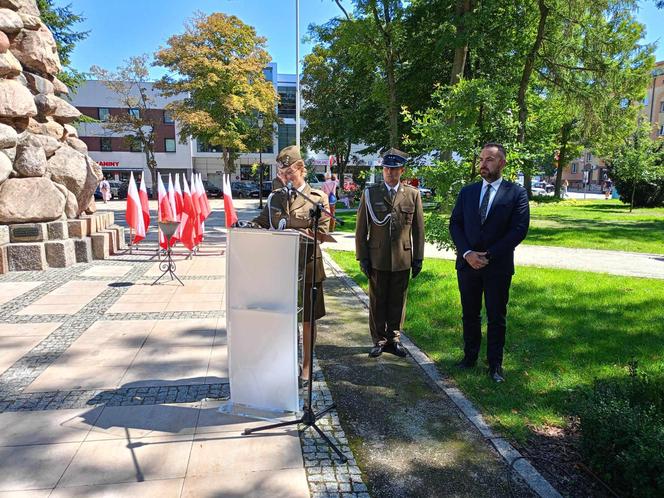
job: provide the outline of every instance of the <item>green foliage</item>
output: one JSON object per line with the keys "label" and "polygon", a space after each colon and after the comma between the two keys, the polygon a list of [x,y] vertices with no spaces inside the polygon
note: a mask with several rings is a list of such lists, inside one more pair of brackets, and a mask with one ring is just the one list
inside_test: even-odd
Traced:
{"label": "green foliage", "polygon": [[186,24],[184,34],[171,36],[168,41],[168,46],[159,50],[155,55],[156,63],[171,71],[156,84],[165,96],[187,96],[167,106],[181,124],[180,139],[192,136],[206,143],[220,146],[226,171],[234,170],[234,159],[239,152],[257,149],[266,138],[257,127],[257,116],[261,115],[264,123],[263,130],[272,130],[277,121],[276,106],[278,97],[273,84],[265,79],[263,69],[271,59],[265,48],[266,40],[256,34],[254,28],[245,24],[238,17],[217,13],[206,16],[200,13]]}
{"label": "green foliage", "polygon": [[[532,428],[563,427],[570,416],[577,414],[576,395],[590,388],[594,380],[616,377],[616,367],[636,357],[645,373],[661,378],[664,374],[664,330],[658,324],[664,322],[664,286],[656,279],[611,276],[606,274],[530,267],[518,268],[511,287],[504,366],[507,382],[498,386],[490,381],[482,364],[469,371],[460,371],[452,366],[463,354],[462,325],[455,262],[427,257],[421,274],[410,283],[404,331],[481,410],[486,419],[505,434],[524,442],[531,434]],[[367,288],[366,278],[361,274],[352,252],[331,251],[334,258],[361,287]],[[479,355],[482,363],[485,354],[483,350]]]}
{"label": "green foliage", "polygon": [[49,28],[55,39],[59,57],[62,65],[65,69],[57,76],[70,90],[74,91],[82,82],[86,77],[85,73],[80,72],[70,67],[71,55],[77,43],[87,38],[90,31],[75,31],[73,27],[86,19],[80,14],[74,13],[71,8],[71,4],[61,7],[54,7],[54,0],[37,0],[37,4],[39,9],[41,18],[45,25]]}
{"label": "green foliage", "polygon": [[648,207],[664,205],[664,141],[653,142],[650,137],[650,123],[643,123],[633,135],[624,141],[622,145],[614,150],[610,162],[610,174],[617,187],[623,202],[629,203],[632,208],[636,206]]}
{"label": "green foliage", "polygon": [[584,457],[600,476],[621,496],[652,497],[664,495],[664,378],[654,378],[638,371],[637,362],[633,361],[629,366],[629,376],[596,381],[592,389],[580,405],[581,437],[581,446]]}

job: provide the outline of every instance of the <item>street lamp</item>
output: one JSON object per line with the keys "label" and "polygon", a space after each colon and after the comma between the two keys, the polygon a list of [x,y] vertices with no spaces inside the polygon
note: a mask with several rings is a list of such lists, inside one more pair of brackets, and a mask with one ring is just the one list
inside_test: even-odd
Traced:
{"label": "street lamp", "polygon": [[264,122],[262,114],[259,114],[257,123],[259,131],[259,209],[263,209],[263,176],[262,153],[262,131]]}

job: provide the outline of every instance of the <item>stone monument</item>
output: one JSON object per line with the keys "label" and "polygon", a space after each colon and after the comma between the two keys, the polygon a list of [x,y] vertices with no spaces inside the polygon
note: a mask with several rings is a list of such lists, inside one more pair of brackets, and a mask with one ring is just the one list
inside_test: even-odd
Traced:
{"label": "stone monument", "polygon": [[[42,269],[46,266],[67,266],[77,261],[76,254],[91,253],[84,248],[76,249],[67,232],[68,222],[95,213],[94,193],[102,177],[101,167],[87,155],[87,146],[79,137],[73,123],[81,113],[65,99],[69,90],[57,77],[61,67],[54,37],[41,20],[36,0],[0,0],[0,273],[11,270]],[[77,240],[92,235],[92,231],[75,230]],[[95,221],[94,225],[106,229],[108,224]]]}

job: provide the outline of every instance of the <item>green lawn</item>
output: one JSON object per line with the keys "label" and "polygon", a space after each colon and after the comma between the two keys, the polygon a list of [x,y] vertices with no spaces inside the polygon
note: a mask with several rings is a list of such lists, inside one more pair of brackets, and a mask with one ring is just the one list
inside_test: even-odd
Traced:
{"label": "green lawn", "polygon": [[[626,365],[630,359],[637,359],[642,370],[651,374],[664,376],[664,281],[553,269],[519,268],[513,280],[504,365],[507,382],[498,386],[489,381],[483,363],[470,373],[457,371],[451,366],[463,356],[460,306],[455,270],[451,261],[427,259],[420,277],[411,282],[404,330],[412,340],[434,360],[445,374],[454,378],[464,393],[478,405],[491,423],[518,440],[522,440],[529,434],[529,427],[560,426],[565,423],[565,416],[574,413],[574,398],[595,379],[626,375]],[[368,281],[359,271],[353,253],[330,251],[336,261],[366,290]],[[483,347],[480,359],[486,358]]]}
{"label": "green lawn", "polygon": [[[664,254],[664,208],[636,209],[630,214],[628,206],[617,200],[597,201],[568,200],[560,202],[547,202],[543,203],[531,202],[531,224],[525,244],[598,249]],[[355,226],[355,213],[348,212],[338,215],[348,222],[342,227],[338,227],[339,231],[354,232]]]}

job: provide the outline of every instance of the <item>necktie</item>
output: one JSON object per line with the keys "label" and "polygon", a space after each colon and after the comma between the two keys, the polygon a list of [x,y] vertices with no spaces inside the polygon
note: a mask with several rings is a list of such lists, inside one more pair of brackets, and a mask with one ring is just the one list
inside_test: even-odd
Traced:
{"label": "necktie", "polygon": [[390,187],[389,192],[390,199],[393,203],[396,193],[395,189],[391,188]]}
{"label": "necktie", "polygon": [[482,225],[485,222],[487,215],[488,208],[491,190],[492,188],[491,184],[487,184],[485,192],[481,203],[479,212]]}

